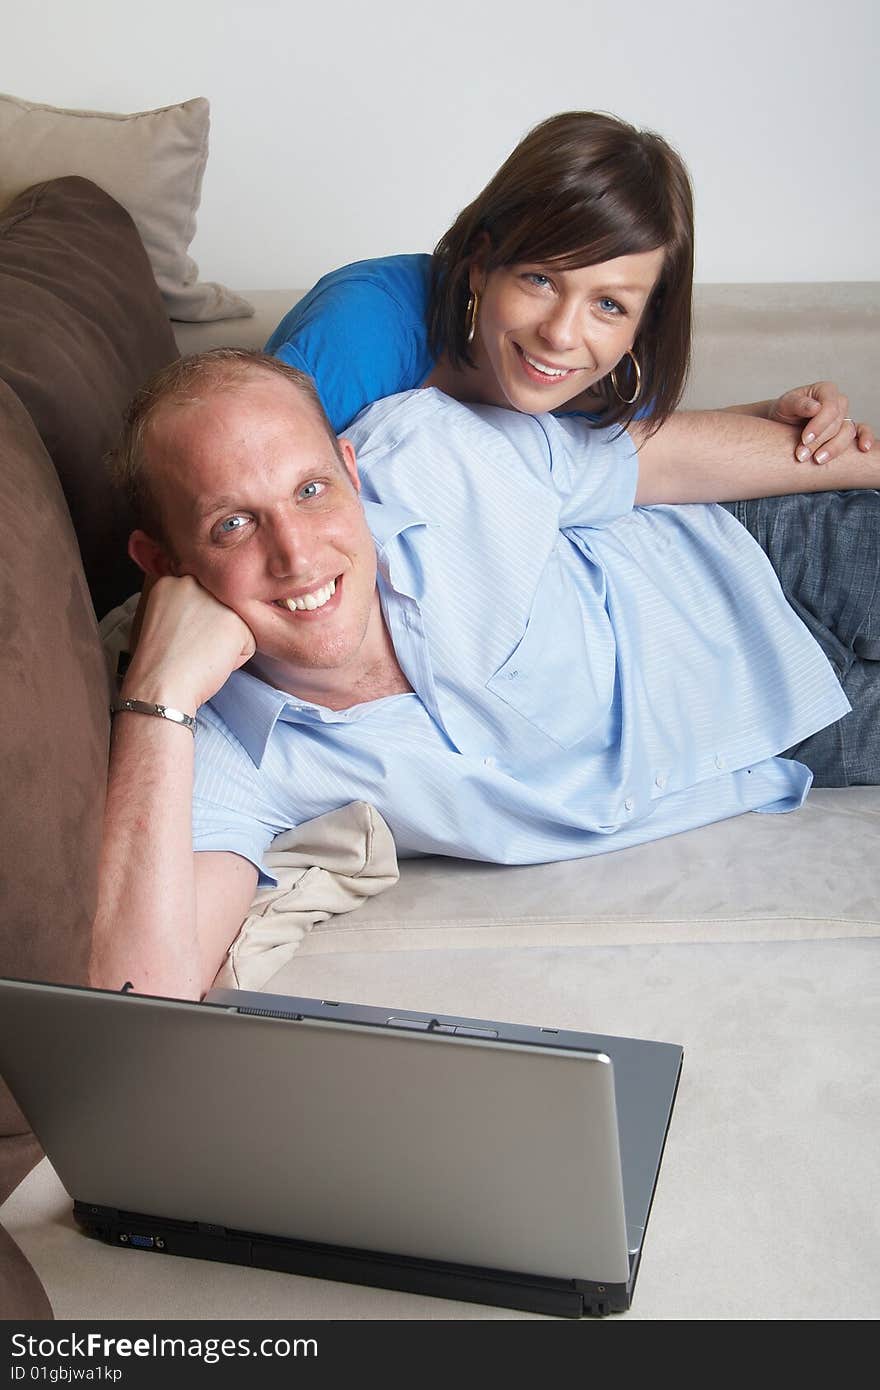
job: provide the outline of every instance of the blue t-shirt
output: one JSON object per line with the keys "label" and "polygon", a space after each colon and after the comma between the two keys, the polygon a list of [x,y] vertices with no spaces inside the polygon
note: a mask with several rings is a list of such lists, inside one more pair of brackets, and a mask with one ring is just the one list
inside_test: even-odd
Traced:
{"label": "blue t-shirt", "polygon": [[431,278],[431,255],[411,254],[360,261],[327,274],[288,312],[266,344],[266,352],[310,375],[315,381],[323,404],[335,431],[342,432],[365,406],[385,397],[421,386],[436,364],[429,348],[426,320]]}
{"label": "blue t-shirt", "polygon": [[[340,268],[323,277],[285,316],[267,342],[265,351],[313,377],[332,427],[338,434],[345,430],[362,409],[380,399],[422,386],[436,364],[428,343],[427,316],[431,282],[431,255],[411,254],[360,261]],[[649,407],[636,411],[636,419],[650,415]],[[583,413],[590,422],[599,423],[599,416]]]}

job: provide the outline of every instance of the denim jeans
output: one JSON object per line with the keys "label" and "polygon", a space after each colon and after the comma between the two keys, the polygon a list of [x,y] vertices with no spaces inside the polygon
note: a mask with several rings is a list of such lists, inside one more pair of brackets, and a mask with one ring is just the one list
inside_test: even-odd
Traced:
{"label": "denim jeans", "polygon": [[843,718],[785,752],[813,770],[815,786],[848,786],[880,783],[880,490],[855,490],[766,498],[726,504],[726,509],[747,528],[768,556],[789,603],[821,645],[853,707]]}

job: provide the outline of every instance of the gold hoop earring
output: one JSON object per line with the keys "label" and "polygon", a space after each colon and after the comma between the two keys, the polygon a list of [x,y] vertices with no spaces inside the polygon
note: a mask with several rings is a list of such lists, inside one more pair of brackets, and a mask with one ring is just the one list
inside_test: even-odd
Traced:
{"label": "gold hoop earring", "polygon": [[616,367],[611,370],[610,377],[611,383],[615,393],[620,401],[629,405],[634,404],[640,394],[641,386],[641,373],[639,363],[630,349],[627,354],[632,362],[635,373],[635,390],[631,397],[628,398],[622,395],[619,389],[616,373]]}
{"label": "gold hoop earring", "polygon": [[475,335],[478,311],[479,307],[479,294],[474,290],[471,289],[466,309],[465,318],[465,339],[468,346],[472,344]]}

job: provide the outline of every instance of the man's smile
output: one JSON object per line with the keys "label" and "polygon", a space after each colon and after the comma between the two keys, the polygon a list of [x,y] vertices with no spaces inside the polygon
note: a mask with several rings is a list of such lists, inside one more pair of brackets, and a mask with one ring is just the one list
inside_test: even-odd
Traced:
{"label": "man's smile", "polygon": [[[325,584],[307,592],[274,600],[272,605],[293,613],[303,614],[326,608],[335,597],[342,581],[342,575],[335,577]],[[334,602],[333,607],[337,606]]]}

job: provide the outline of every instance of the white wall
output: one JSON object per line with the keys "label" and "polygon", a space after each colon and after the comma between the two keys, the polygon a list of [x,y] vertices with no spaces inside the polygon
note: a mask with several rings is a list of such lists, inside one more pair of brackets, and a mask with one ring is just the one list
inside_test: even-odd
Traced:
{"label": "white wall", "polygon": [[304,287],[334,265],[369,255],[428,248],[532,123],[570,107],[605,109],[662,132],[682,151],[694,176],[698,214],[698,281],[880,280],[877,66],[880,53],[880,5],[871,0],[731,0],[723,5],[675,0],[550,0],[443,0],[437,11],[414,0],[252,0],[32,0],[12,8],[3,17],[0,90],[60,105],[130,111],[204,95],[212,102],[212,142],[194,251],[204,276],[241,288]]}

